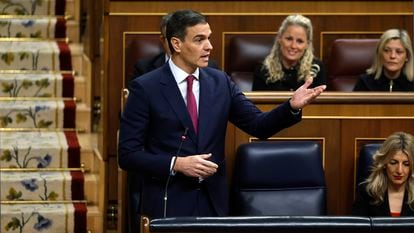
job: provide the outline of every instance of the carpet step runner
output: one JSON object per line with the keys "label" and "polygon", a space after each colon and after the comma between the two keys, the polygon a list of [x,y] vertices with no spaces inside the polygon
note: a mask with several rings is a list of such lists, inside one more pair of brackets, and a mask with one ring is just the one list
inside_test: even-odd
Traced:
{"label": "carpet step runner", "polygon": [[0,208],[1,210],[1,232],[8,232],[31,233],[35,232],[48,233],[86,233],[87,231],[86,223],[87,207],[85,203],[71,203],[67,204],[2,204]]}
{"label": "carpet step runner", "polygon": [[[57,131],[30,131],[26,132],[12,131],[0,131],[0,168],[81,168],[81,160],[80,158],[81,150],[76,131],[55,132]],[[88,164],[84,164],[85,169],[93,166],[90,161]]]}
{"label": "carpet step runner", "polygon": [[0,71],[0,97],[74,97],[74,77],[71,72],[65,73],[31,73],[23,72],[1,73]]}
{"label": "carpet step runner", "polygon": [[1,171],[0,174],[2,180],[1,183],[0,197],[2,201],[56,201],[79,200],[84,200],[84,175],[82,171],[42,171],[40,170],[32,172],[22,172],[17,170],[15,171]]}
{"label": "carpet step runner", "polygon": [[0,17],[0,37],[7,38],[30,38],[47,39],[66,38],[66,19],[63,17],[45,17],[41,18],[35,17],[26,17],[8,16]]}
{"label": "carpet step runner", "polygon": [[64,15],[65,13],[66,0],[8,0],[0,0],[0,14],[3,15],[60,15]]}
{"label": "carpet step runner", "polygon": [[76,104],[73,99],[65,100],[4,100],[0,98],[0,128],[47,128],[51,129],[56,128],[60,129],[63,128],[75,128],[76,112]]}
{"label": "carpet step runner", "polygon": [[72,61],[70,49],[67,43],[63,41],[42,41],[0,41],[0,70],[25,70],[48,71],[53,71],[57,70],[70,71],[72,70]]}

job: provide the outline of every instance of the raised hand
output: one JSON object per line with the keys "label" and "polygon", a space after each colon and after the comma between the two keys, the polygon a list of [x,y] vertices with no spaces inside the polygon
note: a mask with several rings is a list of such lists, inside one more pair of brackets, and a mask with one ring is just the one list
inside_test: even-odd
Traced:
{"label": "raised hand", "polygon": [[307,88],[312,84],[313,78],[308,78],[303,85],[296,90],[293,94],[290,100],[290,104],[293,109],[297,110],[301,109],[318,97],[326,88],[326,85],[321,85],[314,88]]}

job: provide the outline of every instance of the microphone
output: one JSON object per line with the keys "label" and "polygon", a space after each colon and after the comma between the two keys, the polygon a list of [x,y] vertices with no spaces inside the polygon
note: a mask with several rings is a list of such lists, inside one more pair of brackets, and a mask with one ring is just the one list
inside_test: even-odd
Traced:
{"label": "microphone", "polygon": [[[163,215],[165,219],[166,217],[167,206],[168,196],[168,186],[171,178],[173,174],[173,169],[175,165],[177,158],[174,158],[172,162],[170,171],[165,185],[164,198],[164,208]],[[181,136],[180,143],[176,152],[175,157],[179,156],[182,146],[187,137],[187,134],[189,129],[190,128],[186,127],[185,128],[183,135]]]}
{"label": "microphone", "polygon": [[312,78],[316,77],[320,70],[320,66],[317,64],[312,64],[310,70],[310,75]]}

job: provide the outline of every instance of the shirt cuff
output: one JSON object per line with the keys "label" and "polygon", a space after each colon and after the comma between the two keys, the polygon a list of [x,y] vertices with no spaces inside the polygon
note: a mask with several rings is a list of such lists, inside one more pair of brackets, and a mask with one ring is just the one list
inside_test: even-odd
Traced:
{"label": "shirt cuff", "polygon": [[170,167],[170,175],[174,176],[176,173],[173,169],[177,158],[176,156],[173,156],[171,160]]}
{"label": "shirt cuff", "polygon": [[291,113],[291,114],[296,116],[300,114],[302,110],[303,109],[297,109],[297,110],[292,108],[291,104],[290,103],[290,99],[288,102],[289,109]]}

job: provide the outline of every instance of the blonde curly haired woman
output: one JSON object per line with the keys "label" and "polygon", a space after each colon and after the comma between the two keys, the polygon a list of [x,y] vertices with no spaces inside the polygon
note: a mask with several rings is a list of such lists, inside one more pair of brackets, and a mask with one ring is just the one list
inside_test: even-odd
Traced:
{"label": "blonde curly haired woman", "polygon": [[304,83],[308,78],[313,78],[312,87],[326,84],[326,69],[322,62],[314,56],[312,39],[313,35],[313,29],[310,19],[302,15],[297,14],[290,15],[284,19],[277,33],[274,44],[269,55],[265,59],[262,64],[257,64],[254,74],[253,87],[253,91],[267,90],[282,91],[294,91]]}

